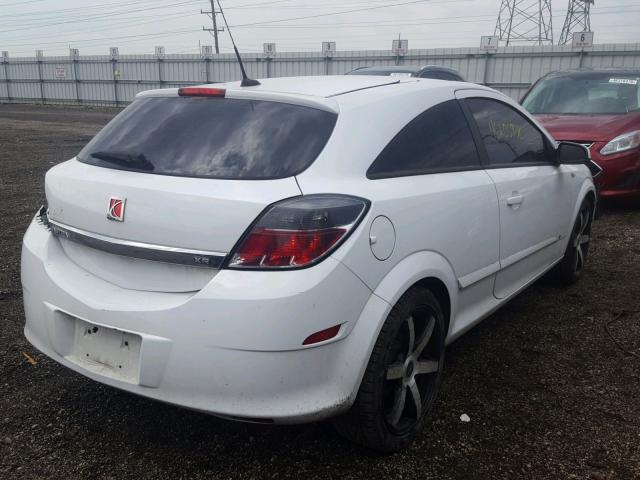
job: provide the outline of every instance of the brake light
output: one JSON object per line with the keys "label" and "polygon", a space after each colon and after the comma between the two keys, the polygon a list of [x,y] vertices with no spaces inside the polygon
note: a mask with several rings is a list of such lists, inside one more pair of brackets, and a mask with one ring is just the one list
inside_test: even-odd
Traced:
{"label": "brake light", "polygon": [[367,201],[359,198],[341,195],[318,194],[293,198],[279,202],[268,208],[244,236],[232,253],[227,267],[239,269],[288,269],[305,267],[319,262],[339,245],[357,225],[364,215],[369,205]]}
{"label": "brake light", "polygon": [[178,95],[181,96],[204,97],[224,97],[226,93],[225,89],[218,88],[204,87],[183,87],[178,89]]}

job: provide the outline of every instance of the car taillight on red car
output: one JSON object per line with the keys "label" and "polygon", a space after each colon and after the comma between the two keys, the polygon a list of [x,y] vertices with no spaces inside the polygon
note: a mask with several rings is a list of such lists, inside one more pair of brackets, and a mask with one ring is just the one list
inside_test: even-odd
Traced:
{"label": "car taillight on red car", "polygon": [[243,237],[232,253],[227,267],[239,269],[289,269],[305,267],[316,263],[323,259],[341,243],[357,225],[364,215],[369,204],[366,200],[351,196],[328,194],[316,194],[288,199],[277,203],[269,207]]}

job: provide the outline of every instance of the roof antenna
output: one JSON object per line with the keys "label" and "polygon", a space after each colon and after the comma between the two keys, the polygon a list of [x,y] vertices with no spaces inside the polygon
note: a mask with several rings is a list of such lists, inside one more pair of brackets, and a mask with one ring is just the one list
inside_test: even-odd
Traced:
{"label": "roof antenna", "polygon": [[[242,76],[241,86],[245,87],[250,86],[255,86],[260,85],[260,82],[254,79],[249,78],[246,73],[241,57],[235,43],[228,24],[220,3],[220,0],[217,0],[218,6],[231,40],[238,62],[241,70]],[[215,15],[215,13],[212,14]]]}

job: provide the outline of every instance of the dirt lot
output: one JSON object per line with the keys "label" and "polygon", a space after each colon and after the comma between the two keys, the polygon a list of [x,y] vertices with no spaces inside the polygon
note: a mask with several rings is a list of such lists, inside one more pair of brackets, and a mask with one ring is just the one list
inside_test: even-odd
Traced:
{"label": "dirt lot", "polygon": [[[0,406],[0,479],[61,478],[366,478],[475,479],[528,478],[625,479],[640,478],[640,359],[622,351],[640,352],[640,210],[608,207],[596,225],[586,276],[573,288],[563,289],[537,284],[448,348],[444,387],[429,427],[407,452],[378,458],[338,438],[328,424],[287,427],[271,427],[233,423],[140,398],[97,384],[57,365],[30,346],[23,336],[23,313],[19,272],[21,237],[43,197],[43,175],[49,167],[74,155],[117,110],[0,105]],[[470,423],[459,421],[462,413],[470,415]],[[34,358],[37,364],[29,364],[22,351]],[[619,347],[606,331],[607,324]]]}

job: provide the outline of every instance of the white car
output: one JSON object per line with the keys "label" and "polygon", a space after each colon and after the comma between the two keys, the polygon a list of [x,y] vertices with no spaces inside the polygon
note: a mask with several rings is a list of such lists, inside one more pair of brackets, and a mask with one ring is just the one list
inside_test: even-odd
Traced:
{"label": "white car", "polygon": [[339,431],[366,446],[386,452],[404,447],[421,427],[434,402],[443,371],[444,347],[550,270],[563,282],[576,281],[585,263],[596,198],[585,147],[555,141],[518,104],[492,89],[470,84],[417,78],[331,76],[267,79],[252,88],[230,83],[143,92],[75,157],[52,168],[46,175],[46,205],[35,217],[24,238],[22,268],[27,338],[36,348],[63,365],[97,381],[147,397],[228,418],[261,423],[300,423],[335,417]]}

